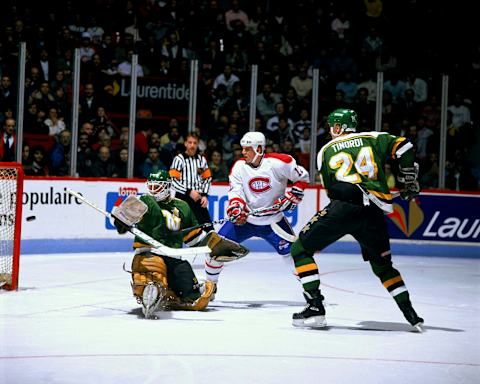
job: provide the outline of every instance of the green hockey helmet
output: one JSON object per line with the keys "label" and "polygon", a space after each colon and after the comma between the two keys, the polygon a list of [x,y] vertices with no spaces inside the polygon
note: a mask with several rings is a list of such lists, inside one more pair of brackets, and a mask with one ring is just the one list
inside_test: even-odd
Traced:
{"label": "green hockey helmet", "polygon": [[330,132],[333,138],[337,137],[347,132],[355,132],[357,125],[358,121],[356,111],[349,109],[337,109],[328,115],[328,123],[330,128]]}
{"label": "green hockey helmet", "polygon": [[171,194],[171,186],[172,182],[171,177],[168,172],[164,170],[160,170],[160,171],[156,173],[152,173],[148,176],[146,184],[147,188],[147,193],[155,198],[156,201],[162,201],[170,198]]}

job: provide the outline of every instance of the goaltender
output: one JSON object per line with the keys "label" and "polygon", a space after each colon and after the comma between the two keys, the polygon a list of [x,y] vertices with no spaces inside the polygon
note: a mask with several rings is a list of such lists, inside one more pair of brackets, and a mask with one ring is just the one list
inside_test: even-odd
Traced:
{"label": "goaltender", "polygon": [[[250,251],[234,241],[225,239],[213,231],[207,233],[200,228],[187,231],[181,230],[199,225],[187,202],[171,197],[171,178],[167,171],[150,174],[146,182],[147,193],[138,198],[132,195],[112,211],[115,225],[119,234],[126,233],[131,226],[135,226],[141,231],[170,248],[182,249],[183,243],[189,246],[208,246],[212,251],[211,256],[222,261],[234,260],[244,256]],[[135,237],[133,245],[135,252],[131,269],[133,294],[142,307],[145,318],[152,318],[155,311],[165,309],[193,310],[198,311],[206,308],[216,285],[209,281],[199,283],[189,262],[176,256],[169,256],[145,243],[140,237]]]}

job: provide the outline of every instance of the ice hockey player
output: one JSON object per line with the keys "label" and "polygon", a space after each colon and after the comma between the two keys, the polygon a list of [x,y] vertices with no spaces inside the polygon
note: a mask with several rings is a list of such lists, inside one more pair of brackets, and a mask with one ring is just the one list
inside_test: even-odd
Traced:
{"label": "ice hockey player", "polygon": [[[295,239],[295,235],[283,212],[292,211],[303,200],[304,190],[309,181],[309,175],[305,168],[297,164],[291,155],[273,153],[265,154],[266,139],[262,132],[248,132],[241,139],[242,152],[244,157],[234,163],[229,178],[230,189],[228,193],[229,200],[227,210],[229,221],[225,223],[219,231],[220,235],[239,243],[255,236],[266,240],[276,251],[280,255],[284,256],[294,273],[294,269],[290,254],[290,246]],[[206,280],[217,282],[224,264],[207,256],[205,263]],[[265,209],[260,216],[248,214],[253,210]],[[287,188],[289,180],[294,184]]]}
{"label": "ice hockey player", "polygon": [[[232,241],[226,240],[213,231],[207,233],[200,228],[189,231],[186,235],[182,235],[181,229],[199,225],[189,205],[180,199],[172,198],[171,191],[171,178],[167,171],[162,171],[150,174],[146,182],[147,193],[139,197],[130,196],[111,212],[115,218],[114,223],[119,233],[125,233],[129,226],[135,225],[139,230],[165,245],[171,248],[182,248],[184,243],[189,246],[201,246],[206,245],[212,250],[211,257],[230,260],[245,256],[249,252],[246,248]],[[131,268],[133,294],[142,306],[145,317],[150,319],[155,311],[163,309],[192,310],[196,311],[206,309],[215,287],[213,283],[208,281],[203,284],[199,283],[189,262],[175,257],[166,256],[147,244],[140,237],[135,237],[133,245],[135,252]]]}
{"label": "ice hockey player", "polygon": [[326,327],[323,297],[320,291],[320,282],[317,265],[313,257],[315,251],[319,251],[347,234],[352,235],[360,244],[364,260],[370,263],[372,270],[393,298],[410,324],[420,331],[424,320],[418,316],[412,306],[407,288],[398,270],[393,267],[387,225],[384,213],[392,213],[392,196],[387,185],[384,170],[384,165],[387,158],[394,158],[398,163],[398,181],[400,185],[400,194],[403,199],[409,200],[418,195],[420,190],[417,180],[418,166],[414,161],[413,145],[405,138],[382,132],[366,132],[356,133],[357,113],[350,109],[338,109],[329,114],[328,121],[332,140],[322,147],[318,154],[317,165],[325,188],[331,201],[326,207],[315,214],[299,233],[299,237],[292,246],[292,254],[299,277],[302,284],[307,305],[304,310],[293,315],[293,326]]}

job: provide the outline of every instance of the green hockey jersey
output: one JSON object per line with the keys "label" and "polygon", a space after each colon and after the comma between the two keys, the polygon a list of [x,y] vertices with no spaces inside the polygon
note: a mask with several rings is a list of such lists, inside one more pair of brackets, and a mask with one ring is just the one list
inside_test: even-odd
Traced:
{"label": "green hockey jersey", "polygon": [[[182,200],[174,198],[166,201],[157,202],[154,197],[147,195],[143,195],[139,198],[149,207],[147,211],[138,224],[138,229],[149,235],[167,246],[174,248],[181,248],[183,245],[183,235],[177,231],[198,225],[197,219],[188,204]],[[136,236],[134,243],[135,248],[147,246]]]}
{"label": "green hockey jersey", "polygon": [[397,159],[402,166],[411,167],[414,161],[413,145],[403,137],[396,136],[383,132],[362,132],[342,135],[332,140],[322,147],[318,154],[317,161],[317,166],[321,176],[324,187],[328,190],[333,181],[341,181],[359,185],[362,189],[382,202],[382,209],[388,212],[392,210],[391,202],[392,196],[389,189],[384,171],[385,162],[389,158]]}

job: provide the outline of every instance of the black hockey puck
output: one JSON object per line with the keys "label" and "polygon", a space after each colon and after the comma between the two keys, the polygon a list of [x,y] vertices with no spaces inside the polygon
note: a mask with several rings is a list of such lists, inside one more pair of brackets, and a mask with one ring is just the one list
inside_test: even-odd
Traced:
{"label": "black hockey puck", "polygon": [[35,220],[36,218],[36,216],[28,216],[27,218],[26,216],[26,221],[30,222],[31,221]]}

